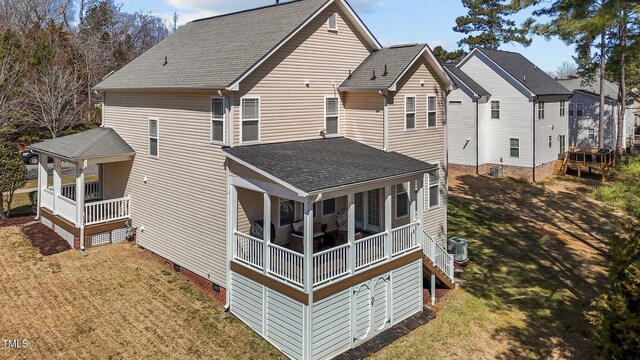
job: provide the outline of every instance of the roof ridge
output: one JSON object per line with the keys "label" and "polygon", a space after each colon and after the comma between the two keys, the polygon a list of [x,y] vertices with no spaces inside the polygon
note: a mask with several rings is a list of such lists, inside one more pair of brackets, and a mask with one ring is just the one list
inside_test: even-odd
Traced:
{"label": "roof ridge", "polygon": [[[278,3],[242,10],[228,13],[202,18],[193,20],[189,23],[192,23],[209,20],[223,17],[241,14],[264,9],[280,6],[290,5],[296,3],[300,2],[305,0],[290,0],[282,3]],[[325,0],[330,1],[332,0]]]}
{"label": "roof ridge", "polygon": [[[109,131],[104,131],[102,135],[99,136],[92,141],[88,143],[84,146],[78,149],[73,155],[74,157],[78,157],[87,150],[94,145],[108,134],[109,134]],[[97,127],[88,131],[100,129],[112,130],[112,128]]]}

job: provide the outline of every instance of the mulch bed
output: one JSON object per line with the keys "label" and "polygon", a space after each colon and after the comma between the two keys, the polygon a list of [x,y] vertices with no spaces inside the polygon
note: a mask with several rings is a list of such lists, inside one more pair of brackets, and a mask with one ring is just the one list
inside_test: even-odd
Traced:
{"label": "mulch bed", "polygon": [[0,219],[0,227],[18,226],[26,224],[34,221],[34,216],[32,215],[27,215],[25,216],[20,216],[12,217],[5,219]]}
{"label": "mulch bed", "polygon": [[[35,222],[21,227],[23,233],[34,247],[37,248],[41,255],[46,256],[55,254],[72,249],[67,242],[51,229],[39,222]],[[34,221],[32,217],[30,221]]]}
{"label": "mulch bed", "polygon": [[[441,288],[443,289],[436,288],[436,304],[446,299],[447,295],[452,291],[451,289]],[[423,301],[425,305],[431,305],[431,294],[429,288],[423,288]]]}
{"label": "mulch bed", "polygon": [[427,307],[424,307],[423,311],[410,317],[409,318],[381,333],[363,344],[344,353],[335,358],[337,360],[341,360],[364,359],[379,351],[385,347],[419,327],[427,323],[435,318],[435,313]]}

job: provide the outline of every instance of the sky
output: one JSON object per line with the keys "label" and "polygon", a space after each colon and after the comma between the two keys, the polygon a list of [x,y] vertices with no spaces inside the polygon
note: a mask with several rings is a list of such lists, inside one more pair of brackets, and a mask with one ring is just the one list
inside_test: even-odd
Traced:
{"label": "sky", "polygon": [[[439,45],[450,51],[458,48],[457,42],[465,35],[452,31],[456,17],[464,15],[467,11],[459,0],[348,0],[366,25],[384,46],[412,43],[427,43],[433,48]],[[179,16],[178,24],[183,24],[195,19],[272,4],[275,0],[121,0],[124,10],[148,12],[158,15],[170,22],[175,11]],[[503,50],[519,52],[545,71],[554,71],[565,61],[573,64],[574,47],[566,45],[557,38],[547,39],[536,36],[530,46],[526,48],[520,45],[505,44],[499,49]],[[519,24],[526,18],[531,16],[530,11],[523,11],[512,18]]]}

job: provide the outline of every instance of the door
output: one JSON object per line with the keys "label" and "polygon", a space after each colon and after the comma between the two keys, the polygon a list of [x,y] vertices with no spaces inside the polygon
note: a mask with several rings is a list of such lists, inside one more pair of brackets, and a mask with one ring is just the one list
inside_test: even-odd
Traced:
{"label": "door", "polygon": [[375,232],[379,232],[381,228],[381,209],[380,188],[363,193],[356,193],[354,198],[355,210],[355,223],[356,227]]}
{"label": "door", "polygon": [[559,135],[559,145],[560,153],[565,153],[566,151],[566,136],[564,135]]}
{"label": "door", "polygon": [[388,307],[389,281],[390,277],[388,275],[372,281],[372,296],[371,300],[372,306],[372,327],[374,335],[386,329],[386,328],[389,323],[389,305]]}
{"label": "door", "polygon": [[354,314],[353,321],[353,342],[360,342],[368,338],[371,333],[371,291],[369,281],[355,288],[353,300],[353,309],[352,313]]}
{"label": "door", "polygon": [[369,281],[355,287],[352,306],[353,320],[352,328],[354,342],[361,343],[387,329],[390,324],[390,314],[389,297],[390,293],[389,284],[390,275],[386,275]]}

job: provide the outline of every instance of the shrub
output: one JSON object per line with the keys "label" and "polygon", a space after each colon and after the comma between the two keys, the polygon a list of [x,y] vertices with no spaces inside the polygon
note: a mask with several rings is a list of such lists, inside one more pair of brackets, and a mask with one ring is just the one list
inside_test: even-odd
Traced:
{"label": "shrub", "polygon": [[38,200],[38,191],[33,191],[28,193],[28,198],[30,202],[32,208],[32,212],[35,214],[37,212]]}
{"label": "shrub", "polygon": [[0,218],[7,217],[10,215],[11,205],[13,201],[13,197],[16,190],[25,185],[27,169],[21,159],[14,144],[10,142],[5,136],[0,138]]}

